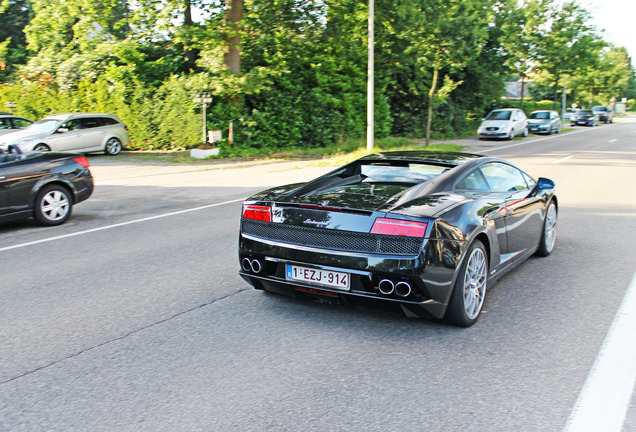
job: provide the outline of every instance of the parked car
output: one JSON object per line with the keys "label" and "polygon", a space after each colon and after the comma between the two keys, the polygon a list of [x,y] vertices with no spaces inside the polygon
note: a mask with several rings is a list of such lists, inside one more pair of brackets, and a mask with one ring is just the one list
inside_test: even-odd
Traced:
{"label": "parked car", "polygon": [[88,199],[92,193],[94,185],[87,158],[81,154],[45,152],[21,152],[17,146],[13,145],[9,148],[13,153],[0,152],[0,222],[16,219],[34,217],[38,223],[47,226],[60,225],[70,217],[73,205]]}
{"label": "parked car", "polygon": [[19,116],[15,116],[9,113],[4,112],[0,112],[0,135],[3,135],[23,129],[33,123],[33,120]]}
{"label": "parked car", "polygon": [[575,113],[572,117],[570,121],[571,121],[571,126],[580,125],[590,126],[594,127],[599,125],[599,117],[592,111],[586,111],[580,110]]}
{"label": "parked car", "polygon": [[559,115],[556,111],[542,110],[534,111],[528,116],[528,126],[529,132],[537,134],[543,133],[544,134],[551,134],[552,132],[559,133],[561,129],[561,120]]}
{"label": "parked car", "polygon": [[96,152],[102,152],[113,156],[119,154],[123,148],[129,145],[129,139],[127,127],[117,116],[109,114],[75,113],[52,115],[36,122],[23,130],[7,134],[0,138],[0,149],[5,149],[12,144],[16,145],[23,151],[78,151],[83,153]]}
{"label": "parked car", "polygon": [[568,121],[571,120],[572,117],[578,110],[574,108],[566,108],[566,110],[564,116],[564,121]]}
{"label": "parked car", "polygon": [[518,135],[528,136],[528,122],[525,113],[518,109],[511,108],[492,110],[482,122],[478,129],[478,135],[479,139],[492,138],[497,138],[512,139]]}
{"label": "parked car", "polygon": [[592,111],[599,117],[599,121],[601,121],[607,124],[608,123],[613,123],[613,118],[614,114],[612,109],[605,106],[596,106],[592,108]]}
{"label": "parked car", "polygon": [[471,154],[412,151],[408,152],[385,152],[366,156],[309,182],[278,187],[254,195],[244,200],[239,235],[240,275],[255,288],[296,297],[306,297],[320,302],[372,306],[400,311],[408,316],[441,319],[456,326],[470,326],[478,319],[489,284],[531,255],[548,256],[555,246],[557,225],[557,200],[554,181],[543,178],[535,179],[521,169],[502,159]]}

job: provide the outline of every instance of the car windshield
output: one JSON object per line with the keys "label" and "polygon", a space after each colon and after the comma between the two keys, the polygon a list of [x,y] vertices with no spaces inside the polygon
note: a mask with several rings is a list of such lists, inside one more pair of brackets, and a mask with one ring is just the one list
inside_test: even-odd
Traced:
{"label": "car windshield", "polygon": [[607,107],[593,107],[592,110],[595,111],[608,111]]}
{"label": "car windshield", "polygon": [[59,125],[60,121],[52,119],[43,119],[32,124],[23,130],[35,133],[44,133],[51,132]]}
{"label": "car windshield", "polygon": [[549,119],[550,115],[550,113],[545,111],[541,111],[539,112],[534,112],[530,114],[529,118],[532,119]]}
{"label": "car windshield", "polygon": [[578,116],[584,117],[588,117],[593,115],[593,113],[589,111],[579,111],[575,114]]}
{"label": "car windshield", "polygon": [[490,112],[486,118],[486,120],[510,120],[511,116],[511,111],[503,110],[505,111],[494,111]]}

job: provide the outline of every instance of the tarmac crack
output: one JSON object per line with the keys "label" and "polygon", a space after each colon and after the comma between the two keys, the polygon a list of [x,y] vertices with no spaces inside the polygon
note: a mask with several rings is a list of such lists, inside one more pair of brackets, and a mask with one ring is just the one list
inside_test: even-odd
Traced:
{"label": "tarmac crack", "polygon": [[232,292],[224,296],[214,299],[210,301],[179,312],[168,317],[155,322],[130,331],[122,335],[101,343],[83,349],[59,359],[53,361],[47,364],[27,371],[5,380],[0,381],[0,385],[6,384],[28,376],[84,354],[113,343],[121,341],[129,337],[168,322],[176,318],[206,307],[244,292],[251,288],[247,287]]}

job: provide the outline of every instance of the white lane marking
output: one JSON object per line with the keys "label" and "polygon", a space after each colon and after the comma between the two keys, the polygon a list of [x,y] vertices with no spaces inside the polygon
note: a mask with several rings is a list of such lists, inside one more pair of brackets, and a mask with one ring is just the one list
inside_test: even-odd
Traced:
{"label": "white lane marking", "polygon": [[25,243],[0,248],[0,252],[16,249],[38,244],[67,238],[91,233],[115,228],[162,218],[178,215],[190,212],[202,210],[237,202],[244,201],[246,198],[237,199],[213,204],[197,207],[149,217],[116,224],[96,228],[63,235],[47,238]]}
{"label": "white lane marking", "polygon": [[570,416],[564,432],[621,432],[636,380],[636,344],[633,339],[636,332],[636,274],[634,274],[623,300]]}
{"label": "white lane marking", "polygon": [[567,160],[572,158],[574,156],[569,156],[556,160],[550,163],[555,164],[557,164],[561,162],[563,162]]}
{"label": "white lane marking", "polygon": [[613,139],[608,142],[612,143],[618,141],[618,139]]}
{"label": "white lane marking", "polygon": [[[505,146],[501,147],[494,147],[489,149],[483,150],[476,150],[481,153],[482,153],[509,148],[524,145],[556,138],[562,135],[558,134],[556,135],[551,135],[547,137],[536,139],[529,141],[522,141],[518,143]],[[591,130],[579,130],[575,131],[569,132],[567,134],[568,136],[576,134],[585,132],[589,132]]]}

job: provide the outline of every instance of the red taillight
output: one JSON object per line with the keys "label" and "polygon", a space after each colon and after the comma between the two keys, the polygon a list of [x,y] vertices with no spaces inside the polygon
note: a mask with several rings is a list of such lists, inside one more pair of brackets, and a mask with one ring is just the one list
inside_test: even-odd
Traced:
{"label": "red taillight", "polygon": [[73,160],[81,165],[85,168],[88,168],[90,164],[89,163],[88,159],[84,156],[82,157],[78,157],[73,159]]}
{"label": "red taillight", "polygon": [[264,221],[271,222],[272,218],[271,217],[271,208],[267,206],[245,205],[243,209],[243,218]]}
{"label": "red taillight", "polygon": [[424,237],[428,223],[382,218],[377,218],[370,233],[376,234],[402,236],[417,237]]}

